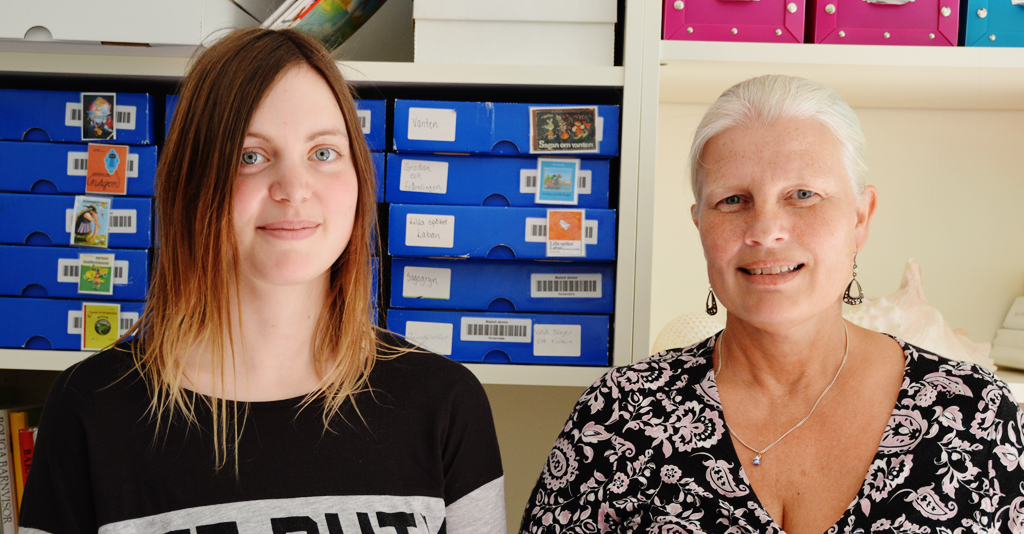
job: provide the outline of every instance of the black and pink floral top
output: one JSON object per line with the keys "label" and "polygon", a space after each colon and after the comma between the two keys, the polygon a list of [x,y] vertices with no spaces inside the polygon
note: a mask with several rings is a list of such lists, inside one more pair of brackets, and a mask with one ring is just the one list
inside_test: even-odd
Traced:
{"label": "black and pink floral top", "polygon": [[[636,364],[611,370],[582,395],[553,448],[524,513],[521,533],[778,533],[782,532],[754,495],[725,426],[712,366],[714,337],[688,347],[662,352]],[[983,367],[948,360],[899,340],[906,357],[904,379],[895,407],[860,492],[828,533],[914,533],[963,534],[985,532],[1024,532],[1024,442],[1021,409],[1003,383]]]}

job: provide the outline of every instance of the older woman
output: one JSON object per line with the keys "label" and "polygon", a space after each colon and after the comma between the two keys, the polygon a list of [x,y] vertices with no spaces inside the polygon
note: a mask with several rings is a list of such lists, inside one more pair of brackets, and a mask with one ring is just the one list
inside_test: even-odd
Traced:
{"label": "older woman", "polygon": [[557,440],[525,512],[521,532],[950,532],[1024,532],[1024,443],[1021,410],[1003,383],[983,368],[945,359],[897,339],[848,324],[842,317],[842,301],[859,302],[855,255],[865,244],[878,193],[864,184],[863,137],[856,115],[835,92],[803,79],[768,75],[743,82],[727,90],[703,117],[692,147],[693,220],[701,235],[711,288],[707,312],[717,312],[716,294],[728,311],[725,331],[694,345],[661,353],[641,362],[611,371],[585,392]]}

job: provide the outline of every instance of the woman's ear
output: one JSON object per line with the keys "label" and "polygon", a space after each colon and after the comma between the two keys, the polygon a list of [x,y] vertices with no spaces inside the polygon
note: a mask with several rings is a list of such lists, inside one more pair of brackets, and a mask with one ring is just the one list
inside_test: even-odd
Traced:
{"label": "woman's ear", "polygon": [[868,238],[870,222],[877,207],[877,191],[874,186],[868,185],[865,188],[856,206],[857,216],[855,229],[856,235],[856,244],[858,252],[863,248]]}
{"label": "woman's ear", "polygon": [[691,205],[691,216],[694,224],[697,228],[699,231],[698,209],[696,204]]}

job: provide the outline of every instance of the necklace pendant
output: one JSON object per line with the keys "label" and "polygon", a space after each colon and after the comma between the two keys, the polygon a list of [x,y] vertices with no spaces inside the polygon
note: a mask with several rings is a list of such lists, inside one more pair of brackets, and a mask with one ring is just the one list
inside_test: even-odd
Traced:
{"label": "necklace pendant", "polygon": [[755,466],[759,466],[761,462],[761,455],[759,454],[753,458],[753,463]]}

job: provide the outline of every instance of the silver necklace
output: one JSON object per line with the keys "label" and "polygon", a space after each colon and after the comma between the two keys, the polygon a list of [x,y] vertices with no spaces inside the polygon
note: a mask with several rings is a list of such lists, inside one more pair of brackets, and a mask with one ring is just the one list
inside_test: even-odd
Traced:
{"label": "silver necklace", "polygon": [[[821,401],[835,383],[844,367],[849,354],[849,335],[847,326],[844,319],[843,323],[846,341],[846,346],[844,355],[838,370],[830,383],[824,390],[818,398],[807,415],[794,426],[777,439],[761,450],[756,449],[748,444],[731,428],[727,422],[725,424],[733,436],[745,447],[756,454],[753,460],[754,466],[759,466],[763,455],[783,439],[805,423],[811,416]],[[719,375],[724,364],[724,346],[719,338],[719,367],[715,372],[715,379]]]}

